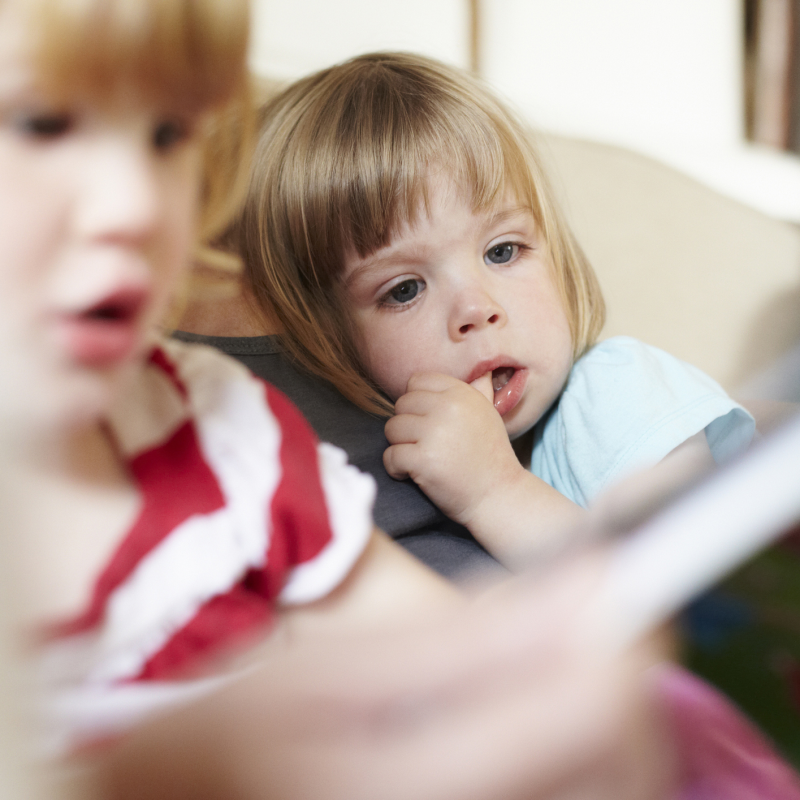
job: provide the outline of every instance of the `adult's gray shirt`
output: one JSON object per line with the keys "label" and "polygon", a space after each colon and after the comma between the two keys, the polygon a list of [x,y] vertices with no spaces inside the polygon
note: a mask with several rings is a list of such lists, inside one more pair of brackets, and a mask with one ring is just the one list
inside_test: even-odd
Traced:
{"label": "adult's gray shirt", "polygon": [[447,577],[457,578],[481,569],[500,567],[465,528],[448,519],[411,480],[394,481],[383,467],[382,455],[388,444],[384,434],[384,420],[363,411],[346,399],[331,385],[298,369],[282,351],[279,336],[235,337],[211,337],[177,331],[174,336],[183,341],[210,345],[243,363],[257,376],[267,381],[288,396],[301,411],[322,441],[330,442],[346,451],[351,464],[372,475],[378,486],[373,518],[376,524],[426,564]]}

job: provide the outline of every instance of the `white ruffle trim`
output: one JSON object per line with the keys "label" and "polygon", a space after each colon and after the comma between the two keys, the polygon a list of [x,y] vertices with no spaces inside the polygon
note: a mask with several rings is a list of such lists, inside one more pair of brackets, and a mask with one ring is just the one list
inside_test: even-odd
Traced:
{"label": "white ruffle trim", "polygon": [[286,604],[299,604],[314,601],[326,595],[344,579],[365,548],[373,529],[372,510],[377,488],[372,477],[361,472],[355,467],[348,464],[346,453],[332,444],[323,443],[318,446],[320,471],[333,537],[330,543],[311,561],[294,568],[279,597],[280,602]]}

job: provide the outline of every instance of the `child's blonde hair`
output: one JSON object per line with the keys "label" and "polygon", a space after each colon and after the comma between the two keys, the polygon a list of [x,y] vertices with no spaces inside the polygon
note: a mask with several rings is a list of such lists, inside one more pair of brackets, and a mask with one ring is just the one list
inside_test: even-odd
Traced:
{"label": "child's blonde hair", "polygon": [[226,227],[239,206],[247,184],[252,134],[252,107],[246,61],[249,26],[249,0],[0,0],[0,9],[5,3],[27,15],[33,55],[43,84],[57,98],[79,92],[102,98],[113,94],[125,84],[134,84],[146,98],[164,105],[165,111],[211,112],[203,134],[204,156],[204,183],[198,232],[201,244],[210,240]]}
{"label": "child's blonde hair", "polygon": [[250,188],[242,217],[233,238],[245,264],[246,278],[259,306],[281,325],[286,349],[305,368],[334,384],[350,400],[370,412],[385,413],[391,406],[370,380],[359,359],[339,280],[347,251],[365,256],[388,244],[394,232],[426,206],[430,169],[440,169],[470,193],[475,210],[484,210],[501,201],[509,190],[533,213],[547,244],[570,325],[575,358],[594,342],[604,321],[604,304],[596,277],[559,211],[528,129],[479,82],[468,74],[421,56],[379,52],[362,56],[299,81],[264,105]]}

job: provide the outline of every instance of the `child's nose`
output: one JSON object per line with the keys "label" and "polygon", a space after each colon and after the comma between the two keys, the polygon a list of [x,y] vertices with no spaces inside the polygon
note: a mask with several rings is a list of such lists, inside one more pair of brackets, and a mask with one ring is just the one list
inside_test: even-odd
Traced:
{"label": "child's nose", "polygon": [[83,196],[79,205],[77,224],[80,234],[86,237],[129,246],[141,246],[149,239],[156,227],[161,214],[157,167],[146,150],[126,141],[110,141],[102,146],[88,172],[82,185]]}
{"label": "child's nose", "polygon": [[461,339],[473,331],[477,331],[493,326],[502,326],[506,321],[506,314],[501,305],[486,291],[473,288],[469,293],[457,300],[455,309],[451,319],[451,337],[455,340]]}

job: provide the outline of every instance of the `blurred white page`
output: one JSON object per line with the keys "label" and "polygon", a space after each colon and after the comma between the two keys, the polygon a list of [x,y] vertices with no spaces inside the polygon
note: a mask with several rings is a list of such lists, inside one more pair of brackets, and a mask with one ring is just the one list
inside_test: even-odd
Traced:
{"label": "blurred white page", "polygon": [[709,479],[657,514],[616,545],[612,553],[609,569],[601,589],[599,609],[604,616],[608,612],[622,646],[629,643],[670,616],[681,607],[787,531],[800,517],[800,417],[796,417],[781,429],[759,443],[744,457],[713,474]]}

